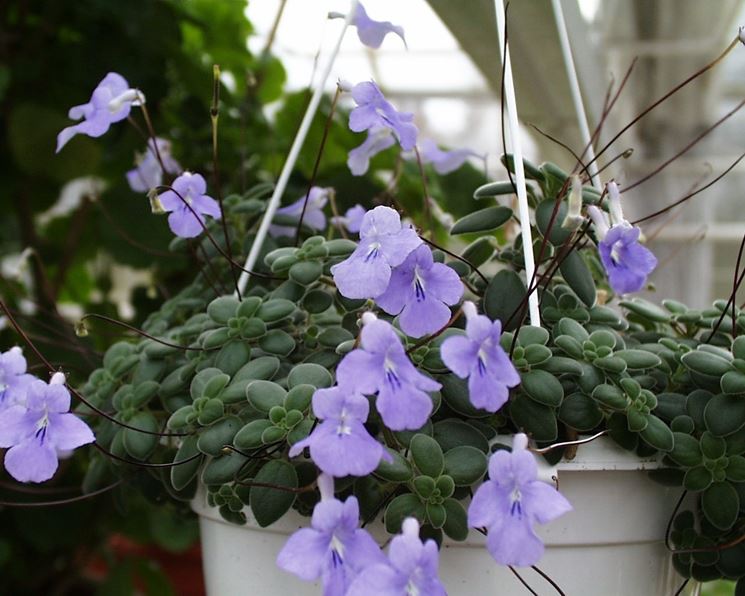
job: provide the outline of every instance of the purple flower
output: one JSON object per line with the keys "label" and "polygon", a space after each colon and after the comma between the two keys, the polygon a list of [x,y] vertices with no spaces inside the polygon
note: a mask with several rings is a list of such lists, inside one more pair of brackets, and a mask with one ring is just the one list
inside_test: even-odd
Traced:
{"label": "purple flower", "polygon": [[15,346],[6,352],[0,354],[0,411],[15,405],[24,405],[26,400],[26,394],[28,386],[35,378],[31,375],[26,373],[27,368],[27,364],[20,347]]}
{"label": "purple flower", "polygon": [[[159,195],[158,199],[164,210],[171,212],[168,218],[169,226],[175,235],[185,238],[197,237],[203,230],[204,215],[208,215],[216,219],[220,219],[221,215],[218,203],[212,198],[206,195],[206,182],[200,174],[193,174],[189,172],[184,172],[172,183],[172,190],[166,191]],[[190,210],[186,203],[191,206]]]}
{"label": "purple flower", "polygon": [[171,156],[171,142],[157,137],[154,144],[150,139],[145,153],[138,156],[136,167],[125,174],[130,187],[135,192],[147,192],[151,189],[161,185],[163,180],[163,172],[154,148],[157,147],[167,173],[176,174],[182,171],[181,165]]}
{"label": "purple flower", "polygon": [[[365,45],[374,49],[378,49],[381,45],[385,37],[389,33],[394,33],[399,36],[406,46],[403,27],[393,25],[390,21],[377,21],[369,18],[362,4],[358,2],[351,24],[356,27],[360,41]],[[331,18],[345,18],[344,14],[333,12],[328,15]]]}
{"label": "purple flower", "polygon": [[391,457],[381,444],[372,437],[364,427],[369,411],[369,401],[358,393],[336,386],[328,389],[318,389],[313,396],[312,406],[314,415],[322,421],[307,438],[294,444],[288,453],[292,457],[298,455],[305,447],[309,447],[312,461],[325,473],[336,477],[353,476],[365,476],[377,468],[382,457],[390,461]]}
{"label": "purple flower", "polygon": [[408,151],[414,149],[418,132],[417,127],[412,123],[414,114],[398,112],[386,99],[378,87],[373,81],[359,83],[351,89],[352,97],[358,105],[350,112],[349,127],[353,132],[360,132],[381,127],[386,127],[392,130],[404,150]]}
{"label": "purple flower", "polygon": [[59,453],[68,452],[82,445],[93,442],[95,438],[90,428],[85,423],[70,412],[70,393],[64,385],[66,379],[62,373],[55,373],[49,384],[37,379],[28,384],[26,406],[14,405],[0,412],[0,447],[9,449],[5,455],[5,468],[13,478],[21,482],[42,482],[51,478],[57,469]]}
{"label": "purple flower", "polygon": [[343,226],[351,233],[359,233],[364,216],[368,211],[358,203],[345,212],[344,216],[337,216],[332,218],[332,223],[337,226]]}
{"label": "purple flower", "polygon": [[514,438],[512,451],[500,450],[493,454],[489,462],[489,479],[480,486],[474,495],[468,511],[468,522],[470,527],[488,527],[487,548],[497,562],[504,565],[531,566],[539,561],[544,551],[544,545],[534,531],[534,523],[546,524],[572,509],[570,503],[556,490],[548,484],[537,480],[537,466],[532,454],[526,450],[527,438],[525,434],[517,434]]}
{"label": "purple flower", "polygon": [[399,214],[389,207],[378,206],[364,215],[360,229],[360,243],[353,253],[345,260],[330,269],[339,292],[344,296],[351,299],[364,298],[373,298],[384,292],[388,285],[391,275],[391,268],[401,264],[412,251],[423,242],[411,227],[402,227]]}
{"label": "purple flower", "polygon": [[608,182],[607,187],[609,198],[610,225],[604,212],[594,206],[588,206],[588,212],[593,221],[599,242],[598,247],[601,260],[608,276],[609,283],[614,291],[619,294],[637,292],[645,286],[647,277],[657,266],[657,260],[651,251],[639,243],[641,231],[638,227],[633,226],[624,218],[620,202],[620,195],[616,182]]}
{"label": "purple flower", "polygon": [[483,156],[470,149],[459,149],[448,151],[441,150],[434,141],[430,139],[422,140],[420,154],[423,163],[431,163],[437,173],[443,175],[454,171],[461,167],[470,156],[483,158]]}
{"label": "purple flower", "polygon": [[392,430],[419,429],[424,425],[432,411],[433,403],[427,391],[438,391],[441,385],[418,371],[409,359],[401,342],[393,327],[388,323],[378,319],[371,313],[365,313],[362,318],[364,324],[361,333],[361,349],[355,349],[348,353],[337,367],[337,380],[341,386],[353,388],[361,393],[370,395],[377,394],[376,406],[385,425]]}
{"label": "purple flower", "polygon": [[463,286],[457,273],[450,267],[441,263],[434,263],[432,253],[428,246],[422,245],[412,252],[403,263],[393,269],[388,287],[383,294],[374,299],[376,304],[390,315],[399,315],[399,322],[403,331],[413,337],[420,337],[436,331],[446,325],[452,315],[448,305],[456,304],[463,295]]}
{"label": "purple flower", "polygon": [[451,371],[461,378],[468,378],[470,400],[475,407],[495,412],[508,400],[509,388],[520,384],[520,377],[514,366],[500,344],[501,322],[497,320],[493,322],[485,315],[478,315],[474,303],[466,301],[462,306],[467,319],[466,336],[461,335],[448,337],[443,343],[440,350],[442,360]]}
{"label": "purple flower", "polygon": [[360,145],[349,152],[348,157],[347,164],[351,172],[355,176],[359,176],[363,175],[368,171],[370,161],[374,156],[395,144],[395,139],[390,129],[386,127],[379,126],[369,129],[367,139]]}
{"label": "purple flower", "polygon": [[[323,210],[328,200],[328,196],[332,189],[313,186],[308,195],[308,201],[303,220],[304,225],[319,231],[325,229],[326,225],[326,217]],[[302,212],[306,196],[305,194],[293,203],[287,206],[277,209],[276,214],[290,216],[299,220]],[[294,237],[296,230],[296,226],[276,225],[271,225],[268,232],[275,237],[281,236]]]}
{"label": "purple flower", "polygon": [[306,581],[323,580],[323,596],[344,596],[353,578],[365,567],[385,560],[384,556],[371,536],[364,530],[359,528],[359,507],[357,499],[352,495],[342,502],[334,498],[333,478],[322,473],[317,479],[322,499],[314,508],[310,528],[303,528],[294,533],[288,540],[277,557],[277,565],[282,569],[293,574]]}
{"label": "purple flower", "polygon": [[108,130],[111,124],[125,119],[129,114],[132,106],[144,103],[144,95],[136,89],[130,88],[128,83],[120,74],[109,72],[95,89],[88,103],[72,107],[67,115],[74,120],[85,119],[81,122],[63,129],[58,135],[56,150],[57,154],[71,138],[77,134],[83,134],[93,137],[100,137]]}
{"label": "purple flower", "polygon": [[383,563],[378,563],[367,566],[352,583],[346,596],[446,596],[447,592],[438,577],[438,547],[434,540],[429,539],[423,544],[419,537],[419,524],[415,518],[406,518],[402,525],[402,534],[393,538],[390,545],[388,560]]}

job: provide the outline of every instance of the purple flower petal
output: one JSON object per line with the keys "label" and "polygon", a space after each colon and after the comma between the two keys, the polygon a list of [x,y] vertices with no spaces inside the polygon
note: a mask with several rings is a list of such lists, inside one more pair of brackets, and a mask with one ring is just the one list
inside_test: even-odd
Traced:
{"label": "purple flower petal", "polygon": [[215,200],[205,195],[206,189],[206,182],[201,175],[184,172],[172,183],[172,189],[159,195],[159,200],[165,211],[171,212],[168,219],[170,229],[179,237],[188,238],[197,237],[203,230],[205,221],[204,214],[219,220],[221,215],[219,206]]}
{"label": "purple flower petal", "polygon": [[[367,138],[363,143],[349,152],[347,163],[351,173],[355,176],[359,176],[363,175],[368,171],[370,160],[379,153],[389,148],[395,144],[396,140],[391,132],[388,128],[380,127],[373,127],[369,129]],[[359,225],[356,230],[349,229],[351,231],[359,231]]]}
{"label": "purple flower petal", "polygon": [[416,144],[418,130],[412,122],[414,115],[407,113],[400,113],[387,100],[373,81],[359,83],[353,87],[351,93],[358,106],[350,112],[349,127],[352,131],[358,132],[383,127],[389,128],[396,135],[402,148],[407,151],[412,150]]}
{"label": "purple flower petal", "polygon": [[352,23],[357,29],[359,39],[365,45],[374,49],[378,49],[381,45],[385,36],[389,33],[393,33],[397,35],[406,43],[403,28],[395,25],[388,21],[377,21],[370,18],[361,3],[358,2]]}
{"label": "purple flower petal", "polygon": [[71,413],[64,413],[62,414],[50,414],[49,426],[50,428],[50,440],[56,449],[62,451],[69,451],[77,448],[83,445],[91,443],[95,441],[95,436],[87,424]]}
{"label": "purple flower petal", "polygon": [[58,467],[58,459],[54,448],[49,444],[32,438],[10,448],[5,455],[4,465],[9,474],[19,482],[43,482],[52,478]]}

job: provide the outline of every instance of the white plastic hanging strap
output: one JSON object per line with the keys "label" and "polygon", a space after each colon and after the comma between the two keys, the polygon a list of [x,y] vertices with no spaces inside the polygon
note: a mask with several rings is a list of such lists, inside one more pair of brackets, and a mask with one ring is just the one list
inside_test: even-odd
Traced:
{"label": "white plastic hanging strap", "polygon": [[[532,245],[532,236],[521,145],[514,86],[510,61],[509,46],[505,44],[505,16],[503,0],[495,0],[495,8],[500,49],[500,54],[503,48],[505,53],[501,56],[504,72],[504,91],[516,181],[518,201],[518,212],[521,228],[525,269],[529,285],[535,274],[535,266]],[[532,291],[528,299],[530,325],[540,326],[540,316],[537,291]]]}
{"label": "white plastic hanging strap", "polygon": [[559,0],[552,0],[552,5],[558,32],[562,55],[566,70],[577,120],[584,146],[587,148],[585,153],[589,161],[588,172],[595,188],[602,192],[603,188],[598,175],[598,168],[595,158],[595,152],[591,140],[587,119],[575,66],[563,13]]}
{"label": "white plastic hanging strap", "polygon": [[[280,175],[277,184],[268,204],[264,215],[243,268],[251,271],[255,265],[264,241],[287,184],[323,95],[325,86],[338,54],[346,31],[354,16],[358,2],[358,0],[352,0],[337,41],[327,60],[320,77],[316,82],[313,94]],[[238,287],[242,295],[250,278],[249,273],[242,271],[238,281]]]}

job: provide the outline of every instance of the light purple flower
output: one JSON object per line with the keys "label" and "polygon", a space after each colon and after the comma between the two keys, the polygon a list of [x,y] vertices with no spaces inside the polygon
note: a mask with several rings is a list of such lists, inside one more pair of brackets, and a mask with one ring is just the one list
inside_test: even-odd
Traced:
{"label": "light purple flower", "polygon": [[427,392],[437,391],[442,387],[439,383],[421,373],[414,367],[393,327],[388,323],[378,319],[371,313],[365,313],[362,318],[361,347],[348,353],[337,366],[337,380],[342,387],[349,387],[368,395],[377,394],[376,407],[385,425],[392,430],[416,430],[424,425],[432,411],[433,403]]}
{"label": "light purple flower", "polygon": [[171,156],[171,144],[167,139],[156,138],[154,143],[150,140],[144,153],[138,156],[136,167],[125,174],[130,187],[135,192],[147,192],[151,189],[161,185],[163,181],[163,172],[155,150],[157,148],[167,173],[176,174],[182,171],[181,165]]}
{"label": "light purple flower", "polygon": [[368,565],[353,582],[345,596],[447,596],[447,592],[438,577],[438,547],[434,540],[429,539],[423,544],[419,537],[419,522],[414,518],[406,518],[402,525],[402,534],[392,538],[387,562]]}
{"label": "light purple flower", "polygon": [[644,288],[648,275],[657,267],[657,259],[651,251],[639,243],[641,231],[638,227],[633,226],[624,218],[620,202],[620,195],[616,182],[608,182],[607,187],[609,197],[610,225],[604,212],[594,206],[588,206],[588,212],[593,221],[599,242],[598,247],[600,258],[606,271],[610,285],[617,294],[636,292]]}
{"label": "light purple flower", "polygon": [[[360,41],[365,45],[374,49],[378,49],[381,45],[385,37],[389,33],[393,33],[399,36],[406,46],[403,27],[393,25],[390,21],[377,21],[369,18],[362,4],[358,3],[356,9],[351,25],[356,27]],[[333,12],[328,15],[331,18],[345,18],[344,14]]]}
{"label": "light purple flower", "polygon": [[[218,203],[212,198],[206,195],[206,182],[200,174],[193,174],[189,172],[184,172],[172,184],[172,190],[165,191],[157,198],[165,211],[171,212],[168,218],[170,229],[178,236],[185,238],[197,237],[203,230],[204,215],[208,215],[216,219],[220,219],[221,215]],[[191,210],[185,203],[190,204]],[[194,213],[198,214],[198,219]]]}
{"label": "light purple flower", "polygon": [[325,473],[336,477],[353,476],[365,476],[378,468],[381,458],[392,459],[381,443],[376,440],[369,434],[364,425],[369,413],[369,401],[359,393],[336,386],[331,388],[315,390],[312,403],[313,412],[317,419],[322,420],[307,438],[294,444],[288,453],[292,457],[298,455],[305,447],[309,447],[312,461]]}
{"label": "light purple flower", "polygon": [[56,150],[57,154],[71,138],[77,134],[83,134],[93,137],[100,137],[109,129],[110,125],[126,118],[129,114],[132,106],[144,103],[144,95],[136,89],[130,88],[128,83],[119,73],[109,72],[98,85],[94,91],[88,103],[75,106],[70,109],[68,115],[72,120],[84,120],[79,123],[65,128],[58,134]]}
{"label": "light purple flower", "polygon": [[492,455],[489,462],[489,479],[480,486],[474,495],[468,511],[468,523],[470,527],[488,527],[487,548],[494,559],[502,565],[529,566],[537,564],[544,552],[544,545],[533,529],[534,523],[546,524],[572,509],[570,503],[553,487],[537,479],[537,466],[533,455],[527,451],[527,436],[518,433],[514,438],[512,451],[500,450]]}
{"label": "light purple flower", "polygon": [[520,376],[500,344],[501,322],[497,320],[493,322],[485,315],[478,315],[474,303],[466,301],[462,307],[467,319],[466,336],[459,335],[448,337],[443,343],[440,350],[441,358],[448,368],[460,378],[468,378],[470,402],[476,407],[492,412],[498,411],[507,400],[510,388],[520,384]]}
{"label": "light purple flower", "polygon": [[416,144],[418,129],[413,123],[413,113],[398,112],[391,103],[387,101],[377,85],[372,81],[359,83],[352,88],[351,93],[357,105],[350,113],[349,128],[355,132],[360,132],[381,127],[386,127],[392,130],[396,136],[402,148],[407,151],[412,150]]}
{"label": "light purple flower", "polygon": [[37,379],[28,384],[25,406],[19,405],[12,406],[0,412],[0,448],[9,448],[5,455],[5,468],[12,477],[21,482],[42,482],[51,478],[57,469],[59,454],[71,451],[80,446],[93,442],[95,438],[90,427],[70,412],[70,394],[64,384],[65,380],[63,373],[55,373],[49,384]]}
{"label": "light purple flower", "polygon": [[322,499],[314,508],[310,528],[303,528],[294,533],[287,541],[277,557],[277,565],[282,569],[293,574],[306,581],[322,580],[324,596],[344,596],[352,580],[364,567],[385,561],[385,557],[371,536],[364,530],[359,528],[359,507],[357,499],[352,495],[342,502],[334,498],[333,478],[322,473],[317,480]]}
{"label": "light purple flower", "polygon": [[332,218],[332,223],[337,226],[343,226],[351,233],[359,233],[362,223],[363,218],[367,211],[362,205],[357,204],[347,210],[343,216],[336,216]]}
{"label": "light purple flower", "polygon": [[396,141],[393,134],[389,128],[380,126],[369,129],[367,139],[360,145],[349,152],[347,162],[350,172],[355,176],[362,176],[368,171],[371,158],[394,145]]}
{"label": "light purple flower", "polygon": [[36,378],[31,375],[26,373],[27,368],[27,364],[20,347],[15,346],[9,350],[0,354],[0,411],[15,405],[24,405],[26,400],[26,394],[29,384]]}
{"label": "light purple flower", "polygon": [[426,139],[421,142],[420,154],[423,163],[431,163],[437,173],[442,175],[450,173],[460,168],[466,162],[469,157],[478,157],[483,158],[483,156],[470,149],[458,149],[447,151],[440,149],[434,141],[430,139]]}
{"label": "light purple flower", "polygon": [[[308,195],[308,201],[303,220],[304,225],[318,231],[325,229],[326,225],[326,217],[323,210],[328,200],[329,193],[332,189],[313,186]],[[305,194],[293,203],[287,206],[277,209],[276,214],[290,216],[299,220],[302,212],[306,196]],[[281,236],[294,237],[296,230],[296,226],[276,225],[271,225],[268,232],[273,236],[277,237]]]}
{"label": "light purple flower", "polygon": [[339,292],[344,296],[351,299],[364,298],[373,298],[384,292],[388,285],[391,275],[391,268],[400,265],[414,249],[423,242],[411,227],[403,227],[398,213],[389,207],[378,206],[364,215],[360,229],[360,242],[354,252],[345,260],[330,269]]}
{"label": "light purple flower", "polygon": [[457,273],[450,267],[441,263],[434,263],[431,249],[425,245],[421,245],[412,252],[403,263],[393,269],[388,287],[383,294],[374,299],[376,304],[390,315],[399,315],[399,322],[403,331],[413,337],[420,337],[436,331],[444,326],[451,317],[450,305],[456,304],[463,295],[463,286]]}

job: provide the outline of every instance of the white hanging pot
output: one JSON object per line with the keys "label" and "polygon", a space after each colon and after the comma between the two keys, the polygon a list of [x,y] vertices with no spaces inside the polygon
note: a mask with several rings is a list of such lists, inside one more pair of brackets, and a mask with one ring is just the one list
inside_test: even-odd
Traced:
{"label": "white hanging pot", "polygon": [[[666,526],[680,491],[660,485],[650,479],[645,471],[659,466],[656,459],[641,459],[619,448],[609,440],[600,439],[579,447],[575,459],[542,471],[542,477],[557,475],[561,492],[571,503],[574,510],[537,531],[546,544],[546,552],[538,567],[553,579],[567,596],[652,596],[675,593],[684,580],[673,571],[670,555],[663,544]],[[274,596],[279,595],[320,596],[320,586],[301,581],[276,567],[275,558],[290,534],[311,521],[292,510],[269,528],[260,528],[246,507],[247,525],[237,526],[223,520],[217,509],[207,506],[205,492],[200,491],[191,506],[199,516],[206,587],[208,596]],[[524,596],[529,593],[508,568],[496,564],[484,546],[485,538],[473,529],[465,543],[445,540],[440,557],[440,576],[450,596]],[[519,568],[518,572],[537,594],[556,596],[558,592],[531,568]],[[366,527],[381,544],[388,538],[380,521]]]}

